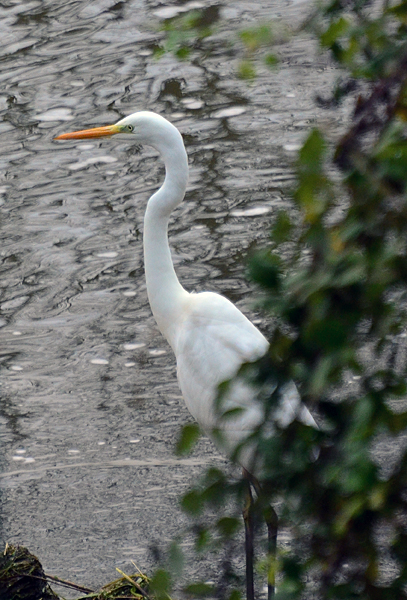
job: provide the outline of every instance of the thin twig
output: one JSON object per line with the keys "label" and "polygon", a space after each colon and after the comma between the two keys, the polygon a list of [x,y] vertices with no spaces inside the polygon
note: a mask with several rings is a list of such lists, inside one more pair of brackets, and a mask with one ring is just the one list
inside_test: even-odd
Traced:
{"label": "thin twig", "polygon": [[89,594],[90,593],[96,593],[96,591],[92,589],[81,586],[65,580],[63,580],[55,576],[47,575],[46,574],[46,579],[54,582],[61,586],[77,590],[78,591]]}
{"label": "thin twig", "polygon": [[28,577],[40,580],[46,583],[50,580],[54,582],[63,587],[74,589],[81,592],[88,594],[93,593],[97,593],[96,591],[73,583],[65,580],[62,580],[55,576],[47,575],[43,577],[27,573],[25,573],[23,577]]}

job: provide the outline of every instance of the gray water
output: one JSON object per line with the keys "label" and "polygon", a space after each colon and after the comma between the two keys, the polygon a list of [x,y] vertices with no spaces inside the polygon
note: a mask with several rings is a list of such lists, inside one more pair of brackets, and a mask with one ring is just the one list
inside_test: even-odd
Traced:
{"label": "gray water", "polygon": [[307,3],[276,0],[223,2],[225,24],[210,41],[214,53],[205,61],[179,62],[170,54],[158,61],[152,55],[152,45],[160,40],[159,26],[163,19],[185,9],[185,1],[172,4],[150,0],[68,0],[8,0],[0,3],[0,138],[1,281],[0,312],[1,401],[0,406],[0,542],[21,543],[37,554],[47,572],[91,586],[116,578],[115,568],[132,571],[131,560],[147,572],[155,566],[149,545],[170,540],[186,520],[178,508],[178,496],[211,464],[226,465],[208,440],[202,439],[191,458],[179,460],[172,455],[179,426],[190,419],[177,387],[174,356],[155,326],[147,300],[142,261],[143,217],[146,201],[163,179],[163,167],[153,150],[114,140],[58,143],[52,137],[66,131],[111,123],[136,110],[149,109],[167,116],[183,133],[192,170],[186,200],[173,216],[169,233],[178,276],[188,291],[214,290],[228,296],[265,331],[269,324],[254,312],[253,288],[245,278],[245,259],[252,247],[266,243],[273,211],[288,206],[294,152],[314,124],[337,132],[344,111],[320,111],[313,102],[316,92],[327,94],[337,74],[304,33],[287,39],[276,48],[282,64],[272,72],[260,66],[258,78],[251,85],[238,79],[235,72],[244,50],[234,41],[232,30],[275,17],[295,27],[307,13]]}

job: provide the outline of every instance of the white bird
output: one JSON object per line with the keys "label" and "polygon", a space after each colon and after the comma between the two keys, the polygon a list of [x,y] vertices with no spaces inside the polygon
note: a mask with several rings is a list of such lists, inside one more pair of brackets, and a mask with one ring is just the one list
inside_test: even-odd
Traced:
{"label": "white bird", "polygon": [[[148,298],[158,327],[173,349],[176,359],[179,385],[187,407],[200,426],[226,455],[232,456],[237,448],[264,420],[263,406],[256,398],[252,388],[241,376],[232,382],[222,403],[222,410],[243,409],[232,417],[220,420],[217,398],[220,383],[233,379],[243,364],[256,361],[267,353],[269,343],[259,330],[226,298],[214,292],[188,293],[179,282],[172,263],[167,232],[170,215],[183,200],[188,182],[188,160],[182,137],[177,128],[160,115],[141,110],[112,125],[64,134],[54,138],[59,140],[96,138],[118,134],[125,134],[136,142],[154,147],[164,161],[166,172],[164,183],[148,202],[144,220],[144,259]],[[281,395],[280,405],[274,416],[276,422],[282,427],[297,417],[307,424],[315,426],[315,422],[308,410],[301,403],[295,384],[289,384]],[[252,446],[246,446],[238,454],[238,462],[250,473],[257,476],[262,468],[255,464],[256,455]],[[223,435],[213,435],[219,429]]]}

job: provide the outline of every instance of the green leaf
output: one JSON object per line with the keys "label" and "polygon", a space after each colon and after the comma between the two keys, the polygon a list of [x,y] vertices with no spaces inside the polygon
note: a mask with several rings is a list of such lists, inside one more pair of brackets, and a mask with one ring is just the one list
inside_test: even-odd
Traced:
{"label": "green leaf", "polygon": [[169,574],[166,570],[162,569],[157,569],[154,574],[150,582],[150,587],[153,592],[154,596],[158,600],[170,600],[169,594],[171,590],[171,578]]}
{"label": "green leaf", "polygon": [[240,32],[239,35],[240,38],[246,47],[250,52],[254,52],[262,46],[266,46],[272,44],[274,40],[274,35],[272,27],[269,25],[259,25],[261,26],[246,29]]}
{"label": "green leaf", "polygon": [[405,23],[407,20],[407,2],[404,0],[404,1],[394,6],[388,8],[387,10],[389,14],[393,14],[403,22]]}
{"label": "green leaf", "polygon": [[239,590],[233,590],[230,594],[228,600],[242,600],[242,596]]}
{"label": "green leaf", "polygon": [[321,171],[322,165],[326,152],[326,142],[318,129],[313,129],[308,136],[299,153],[299,169],[308,176],[312,174],[319,174]]}
{"label": "green leaf", "polygon": [[236,416],[243,415],[241,414],[245,412],[245,409],[240,407],[236,407],[236,408],[229,409],[223,412],[222,413],[221,417],[226,420],[235,418]]}
{"label": "green leaf", "polygon": [[195,545],[197,552],[202,552],[210,545],[212,538],[210,531],[205,527],[199,526],[196,531]]}
{"label": "green leaf", "polygon": [[158,60],[164,56],[166,51],[165,50],[164,48],[160,46],[156,46],[155,48],[154,46],[153,54],[154,58]]}
{"label": "green leaf", "polygon": [[278,245],[287,241],[288,241],[293,228],[289,214],[285,211],[279,211],[275,222],[272,228],[271,233],[271,239]]}
{"label": "green leaf", "polygon": [[181,500],[181,505],[184,511],[192,516],[197,516],[201,514],[203,510],[204,504],[202,496],[197,490],[191,490],[184,495]]}
{"label": "green leaf", "polygon": [[177,456],[182,456],[187,454],[191,452],[197,441],[199,439],[200,433],[199,425],[196,423],[187,423],[182,427],[181,431],[180,436],[177,442],[175,451]]}
{"label": "green leaf", "polygon": [[181,576],[183,569],[185,561],[184,556],[182,549],[179,544],[174,540],[170,545],[168,553],[168,567],[172,575],[177,579]]}
{"label": "green leaf", "polygon": [[213,585],[202,582],[197,582],[187,586],[184,591],[189,594],[195,597],[209,597],[214,595],[215,589]]}
{"label": "green leaf", "polygon": [[277,56],[273,54],[267,54],[264,60],[265,60],[265,64],[270,68],[274,68],[279,64],[279,60]]}
{"label": "green leaf", "polygon": [[359,516],[363,509],[365,504],[364,498],[360,495],[356,495],[345,501],[343,507],[336,517],[333,523],[333,527],[335,534],[339,537],[343,537],[347,532],[350,525],[350,521],[354,519]]}
{"label": "green leaf", "polygon": [[281,263],[281,259],[276,255],[267,250],[268,251],[258,252],[250,261],[250,274],[252,279],[264,287],[274,290],[279,288],[281,284],[281,278],[282,272]]}
{"label": "green leaf", "polygon": [[191,52],[189,48],[186,46],[182,46],[176,50],[175,54],[178,59],[183,60],[187,60],[190,56]]}
{"label": "green leaf", "polygon": [[233,517],[223,517],[217,521],[217,527],[218,531],[226,538],[231,538],[239,529],[241,524],[240,519]]}
{"label": "green leaf", "polygon": [[335,43],[337,43],[338,39],[344,36],[349,31],[350,27],[350,22],[343,17],[336,20],[331,22],[327,30],[320,37],[320,41],[322,46],[327,47],[331,47]]}
{"label": "green leaf", "polygon": [[256,76],[256,70],[254,66],[252,61],[248,60],[244,60],[239,63],[237,73],[238,77],[245,80],[253,80]]}

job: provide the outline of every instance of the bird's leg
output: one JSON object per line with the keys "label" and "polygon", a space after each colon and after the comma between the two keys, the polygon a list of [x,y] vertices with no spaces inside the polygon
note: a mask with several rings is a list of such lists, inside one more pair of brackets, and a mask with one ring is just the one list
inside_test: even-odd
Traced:
{"label": "bird's leg", "polygon": [[264,511],[264,517],[267,525],[268,533],[268,559],[269,563],[268,570],[268,600],[273,600],[275,593],[275,585],[276,563],[277,544],[278,522],[278,517],[273,507],[269,504]]}
{"label": "bird's leg", "polygon": [[250,479],[247,476],[247,472],[243,468],[243,474],[247,482],[247,492],[246,503],[243,512],[243,516],[245,527],[245,542],[246,564],[246,594],[247,600],[254,600],[254,570],[253,566],[254,554],[254,535],[253,512],[253,499],[251,489]]}
{"label": "bird's leg", "polygon": [[[274,600],[275,592],[275,581],[276,569],[277,547],[278,521],[277,513],[271,505],[267,504],[263,510],[263,514],[268,530],[268,539],[267,550],[269,566],[268,569],[268,600]],[[259,481],[249,473],[246,472],[246,476],[254,488],[259,499],[263,499],[264,503],[264,495]]]}

